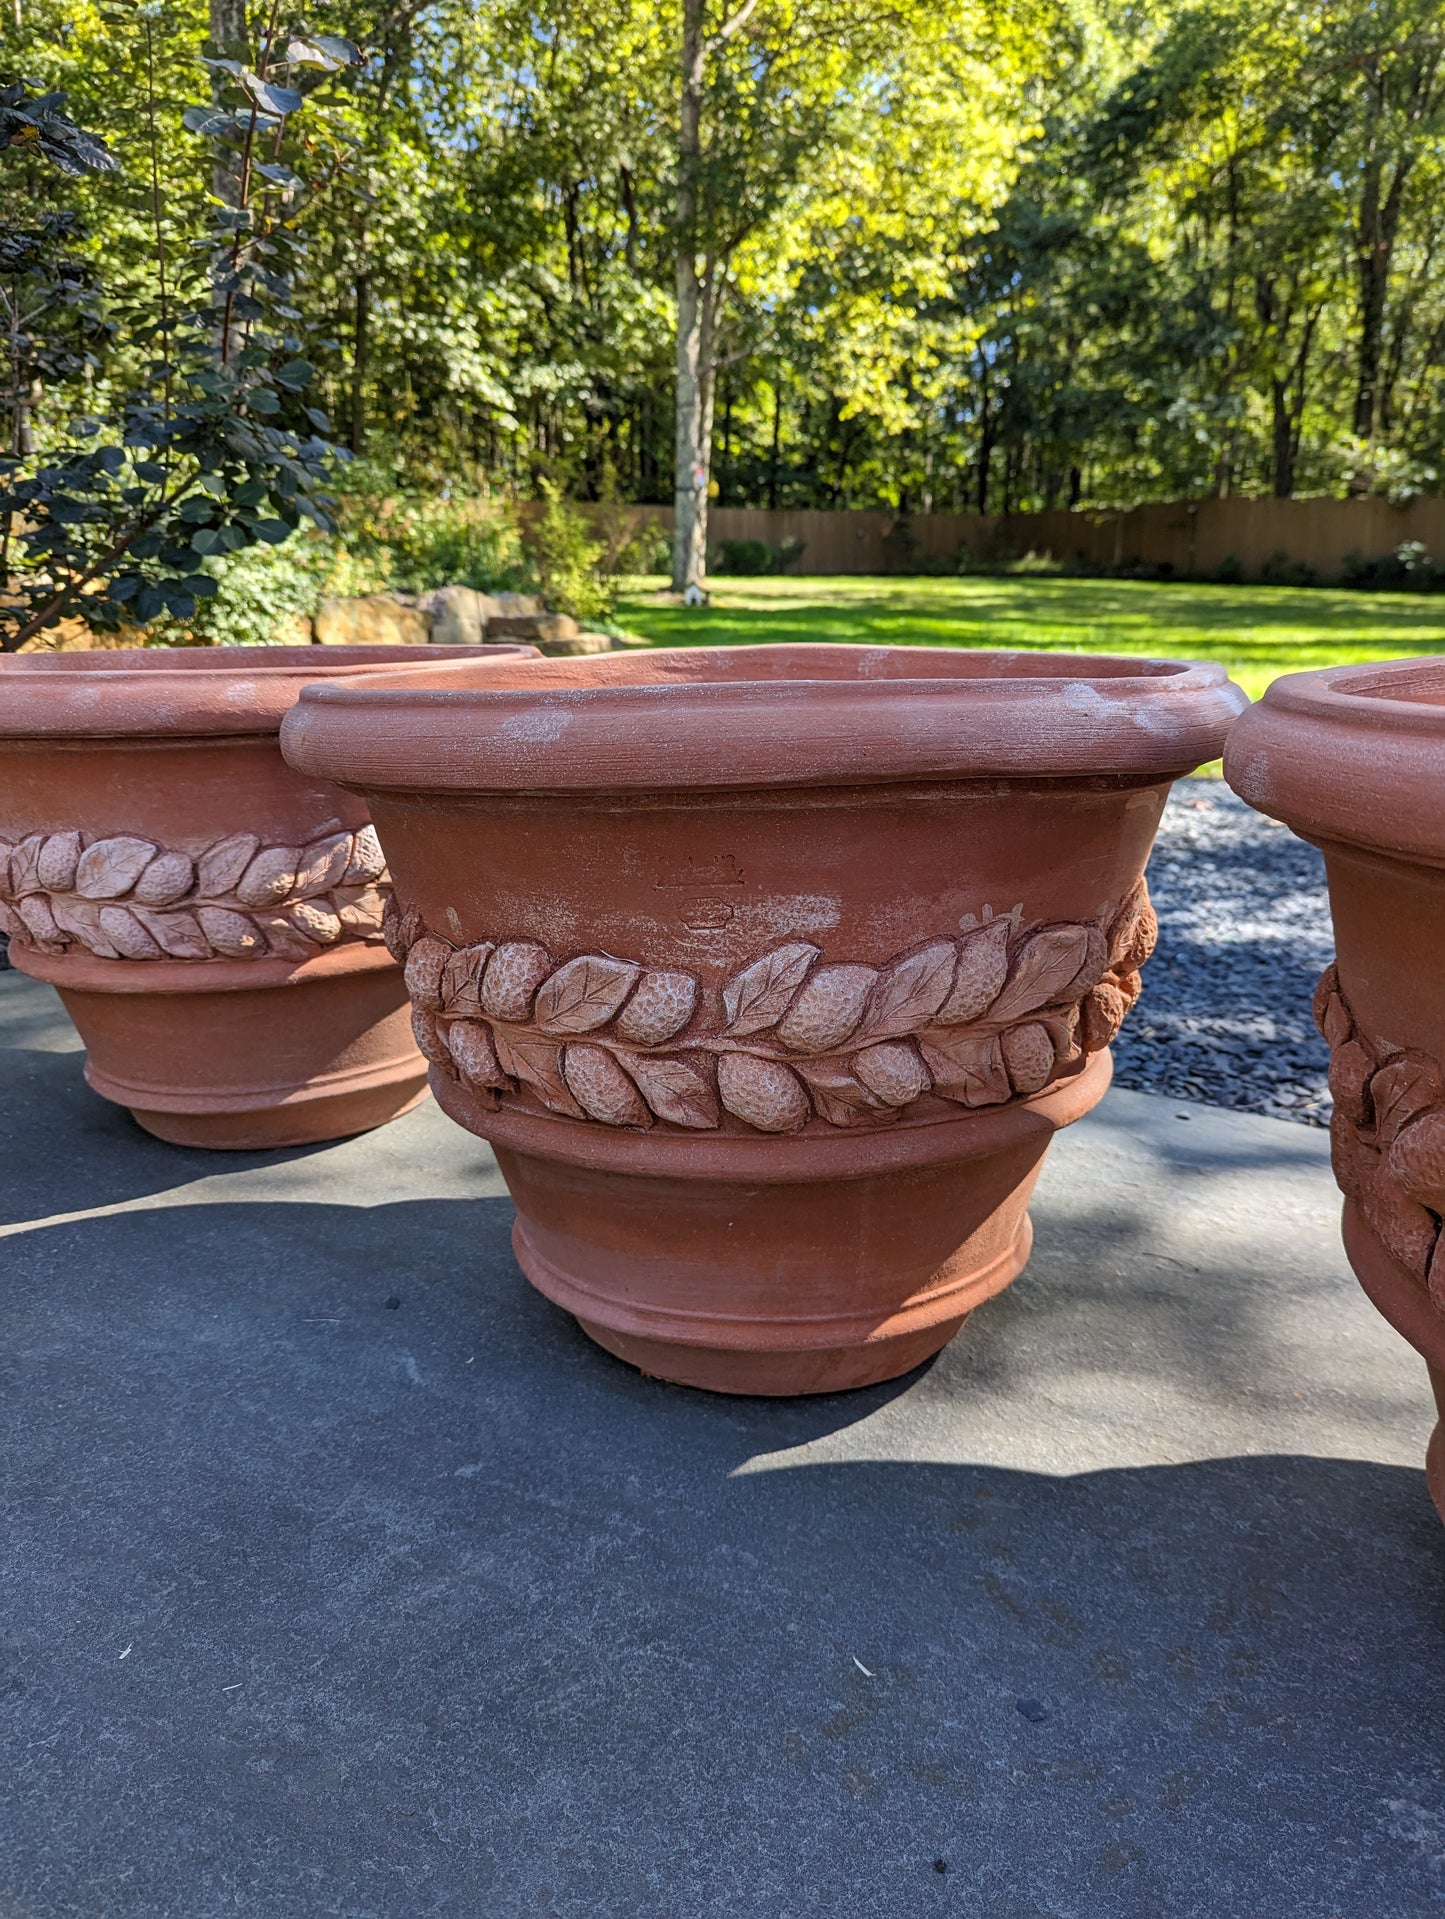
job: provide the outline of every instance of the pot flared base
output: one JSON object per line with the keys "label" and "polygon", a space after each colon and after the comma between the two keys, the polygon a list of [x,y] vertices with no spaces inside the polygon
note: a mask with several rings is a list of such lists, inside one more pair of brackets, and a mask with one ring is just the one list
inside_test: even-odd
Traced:
{"label": "pot flared base", "polygon": [[370,1130],[414,1108],[427,1094],[426,1066],[414,1044],[402,973],[384,949],[348,945],[298,965],[270,961],[131,962],[14,951],[17,966],[55,986],[86,1047],[85,1078],[96,1094],[128,1109],[142,1128],[167,1143],[223,1151],[262,1150],[325,1142]]}
{"label": "pot flared base", "polygon": [[1368,1298],[1385,1319],[1424,1357],[1440,1418],[1427,1445],[1426,1464],[1427,1485],[1439,1516],[1445,1523],[1445,1315],[1436,1307],[1425,1285],[1393,1257],[1367,1222],[1361,1207],[1353,1200],[1345,1200],[1342,1234],[1348,1260]]}
{"label": "pot flared base", "polygon": [[811,1395],[871,1385],[906,1373],[946,1345],[972,1310],[1019,1275],[1031,1249],[1027,1204],[1052,1133],[1094,1105],[1108,1085],[1110,1062],[1102,1053],[1077,1074],[1028,1102],[869,1133],[799,1135],[790,1139],[624,1133],[513,1108],[487,1109],[454,1080],[434,1072],[433,1089],[447,1114],[491,1142],[518,1209],[513,1244],[526,1277],[603,1348],[656,1378],[720,1393],[772,1396]]}
{"label": "pot flared base", "polygon": [[[710,1392],[741,1396],[806,1396],[858,1389],[900,1377],[941,1351],[961,1329],[971,1307],[955,1313],[958,1297],[951,1293],[947,1316],[902,1331],[886,1330],[857,1342],[761,1347],[701,1345],[622,1331],[587,1317],[587,1290],[538,1254],[520,1220],[512,1233],[514,1250],[524,1273],[547,1298],[573,1312],[581,1329],[599,1346],[648,1376]],[[986,1299],[1016,1277],[1026,1264],[1032,1241],[1032,1226],[1026,1214],[1011,1246],[980,1273],[971,1274],[959,1292]]]}

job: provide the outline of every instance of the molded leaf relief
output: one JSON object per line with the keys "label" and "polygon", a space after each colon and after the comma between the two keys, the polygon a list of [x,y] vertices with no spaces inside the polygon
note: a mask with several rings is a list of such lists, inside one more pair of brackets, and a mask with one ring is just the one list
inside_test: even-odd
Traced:
{"label": "molded leaf relief", "polygon": [[490,1108],[518,1096],[559,1114],[615,1127],[667,1126],[711,1132],[732,1118],[761,1133],[794,1134],[815,1120],[837,1127],[879,1128],[925,1097],[976,1109],[1031,1096],[1111,1042],[1140,989],[1139,967],[1155,945],[1157,923],[1142,879],[1119,908],[1096,923],[1018,927],[1012,917],[992,917],[958,937],[933,939],[880,966],[830,962],[809,942],[785,942],[733,973],[714,994],[685,971],[655,970],[607,953],[557,958],[533,940],[481,941],[459,948],[390,899],[381,931],[404,968],[422,1053]]}
{"label": "molded leaf relief", "polygon": [[1438,1309],[1445,1310],[1445,1072],[1432,1056],[1369,1038],[1357,1026],[1332,963],[1322,977],[1313,1002],[1316,1022],[1331,1048],[1329,1083],[1335,1104],[1331,1127],[1333,1169],[1341,1190],[1360,1205],[1368,1223],[1395,1259],[1427,1286]]}
{"label": "molded leaf relief", "polygon": [[349,941],[378,942],[389,889],[385,860],[372,826],[353,832],[337,831],[298,846],[262,846],[258,836],[238,832],[212,844],[195,856],[163,848],[144,838],[121,834],[88,840],[78,831],[33,834],[14,845],[0,839],[0,931],[45,953],[84,952],[110,959],[311,958],[321,949]]}

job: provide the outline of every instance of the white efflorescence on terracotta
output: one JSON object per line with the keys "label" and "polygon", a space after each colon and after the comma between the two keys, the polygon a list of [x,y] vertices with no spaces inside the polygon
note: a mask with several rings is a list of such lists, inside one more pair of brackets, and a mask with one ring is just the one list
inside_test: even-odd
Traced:
{"label": "white efflorescence on terracotta", "polygon": [[418,1044],[430,1060],[488,1107],[521,1095],[557,1114],[610,1126],[716,1130],[727,1113],[757,1132],[790,1135],[816,1118],[834,1127],[883,1127],[926,1096],[977,1109],[1031,1096],[1111,1042],[1140,989],[1139,969],[1153,948],[1158,926],[1142,879],[1116,911],[1097,922],[1018,927],[1010,916],[990,919],[963,937],[934,939],[880,966],[829,962],[817,946],[799,940],[776,947],[731,975],[714,997],[688,972],[655,970],[611,955],[585,954],[559,961],[536,940],[481,941],[460,947],[426,928],[418,913],[389,902],[382,930],[392,954],[404,963]]}

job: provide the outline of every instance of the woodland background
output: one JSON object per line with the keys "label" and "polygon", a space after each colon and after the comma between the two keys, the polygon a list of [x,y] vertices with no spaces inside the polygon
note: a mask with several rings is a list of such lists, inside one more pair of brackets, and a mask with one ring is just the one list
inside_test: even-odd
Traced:
{"label": "woodland background", "polygon": [[[757,0],[725,12],[687,0],[402,0],[400,5],[336,4],[309,24],[354,39],[369,60],[325,80],[353,160],[311,213],[295,297],[334,436],[385,473],[436,489],[526,499],[548,486],[582,500],[672,501],[681,234],[709,329],[700,342],[714,504],[1008,512],[1209,496],[1439,492],[1445,461],[1445,8],[1424,0],[1139,0]],[[115,326],[88,346],[83,381],[95,406],[133,375],[125,316],[153,297],[152,182],[142,156],[145,49],[138,9],[79,0],[4,0],[4,69],[69,94],[68,111],[115,150],[120,169],[72,181],[26,158],[4,168],[5,210],[71,206]],[[214,161],[180,117],[211,85],[198,55],[235,23],[236,0],[155,0],[147,15],[162,125],[160,205],[177,249],[202,225]],[[690,14],[705,32],[691,160],[681,71]],[[34,435],[76,400],[71,390],[34,394]]]}

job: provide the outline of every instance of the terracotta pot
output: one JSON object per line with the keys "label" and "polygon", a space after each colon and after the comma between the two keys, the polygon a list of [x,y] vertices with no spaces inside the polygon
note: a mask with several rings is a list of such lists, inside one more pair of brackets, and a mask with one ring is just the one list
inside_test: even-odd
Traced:
{"label": "terracotta pot", "polygon": [[[307,679],[415,661],[413,648],[350,649],[342,658],[308,648],[154,649],[0,657],[0,921],[17,968],[54,984],[87,1046],[86,1077],[96,1092],[129,1108],[145,1129],[176,1144],[223,1148],[272,1147],[339,1137],[375,1126],[414,1105],[425,1093],[425,1068],[411,1039],[403,981],[378,931],[389,880],[363,804],[325,782],[299,776],[282,761],[276,738],[282,717]],[[530,655],[531,648],[444,649],[450,657]]]}
{"label": "terracotta pot", "polygon": [[[1321,848],[1326,863],[1337,954],[1316,992],[1315,1015],[1331,1050],[1332,1142],[1335,1175],[1345,1196],[1343,1238],[1352,1267],[1373,1304],[1426,1358],[1439,1405],[1445,1408],[1445,971],[1445,659],[1413,660],[1286,675],[1234,727],[1226,752],[1225,775],[1241,797]],[[1428,1460],[1432,1493],[1445,1518],[1445,1438],[1437,1425]]]}
{"label": "terracotta pot", "polygon": [[435,1093],[452,1118],[492,1143],[518,1206],[514,1246],[527,1276],[604,1346],[652,1374],[718,1391],[787,1394],[858,1386],[904,1372],[946,1343],[971,1309],[1018,1274],[1030,1248],[1026,1202],[1051,1134],[1095,1104],[1109,1080],[1108,1043],[1136,991],[1155,928],[1141,876],[1171,778],[1215,753],[1242,698],[1217,668],[1110,659],[781,645],[429,670],[309,688],[285,724],[282,747],[295,767],[366,795],[401,891],[386,931],[406,970]]}

